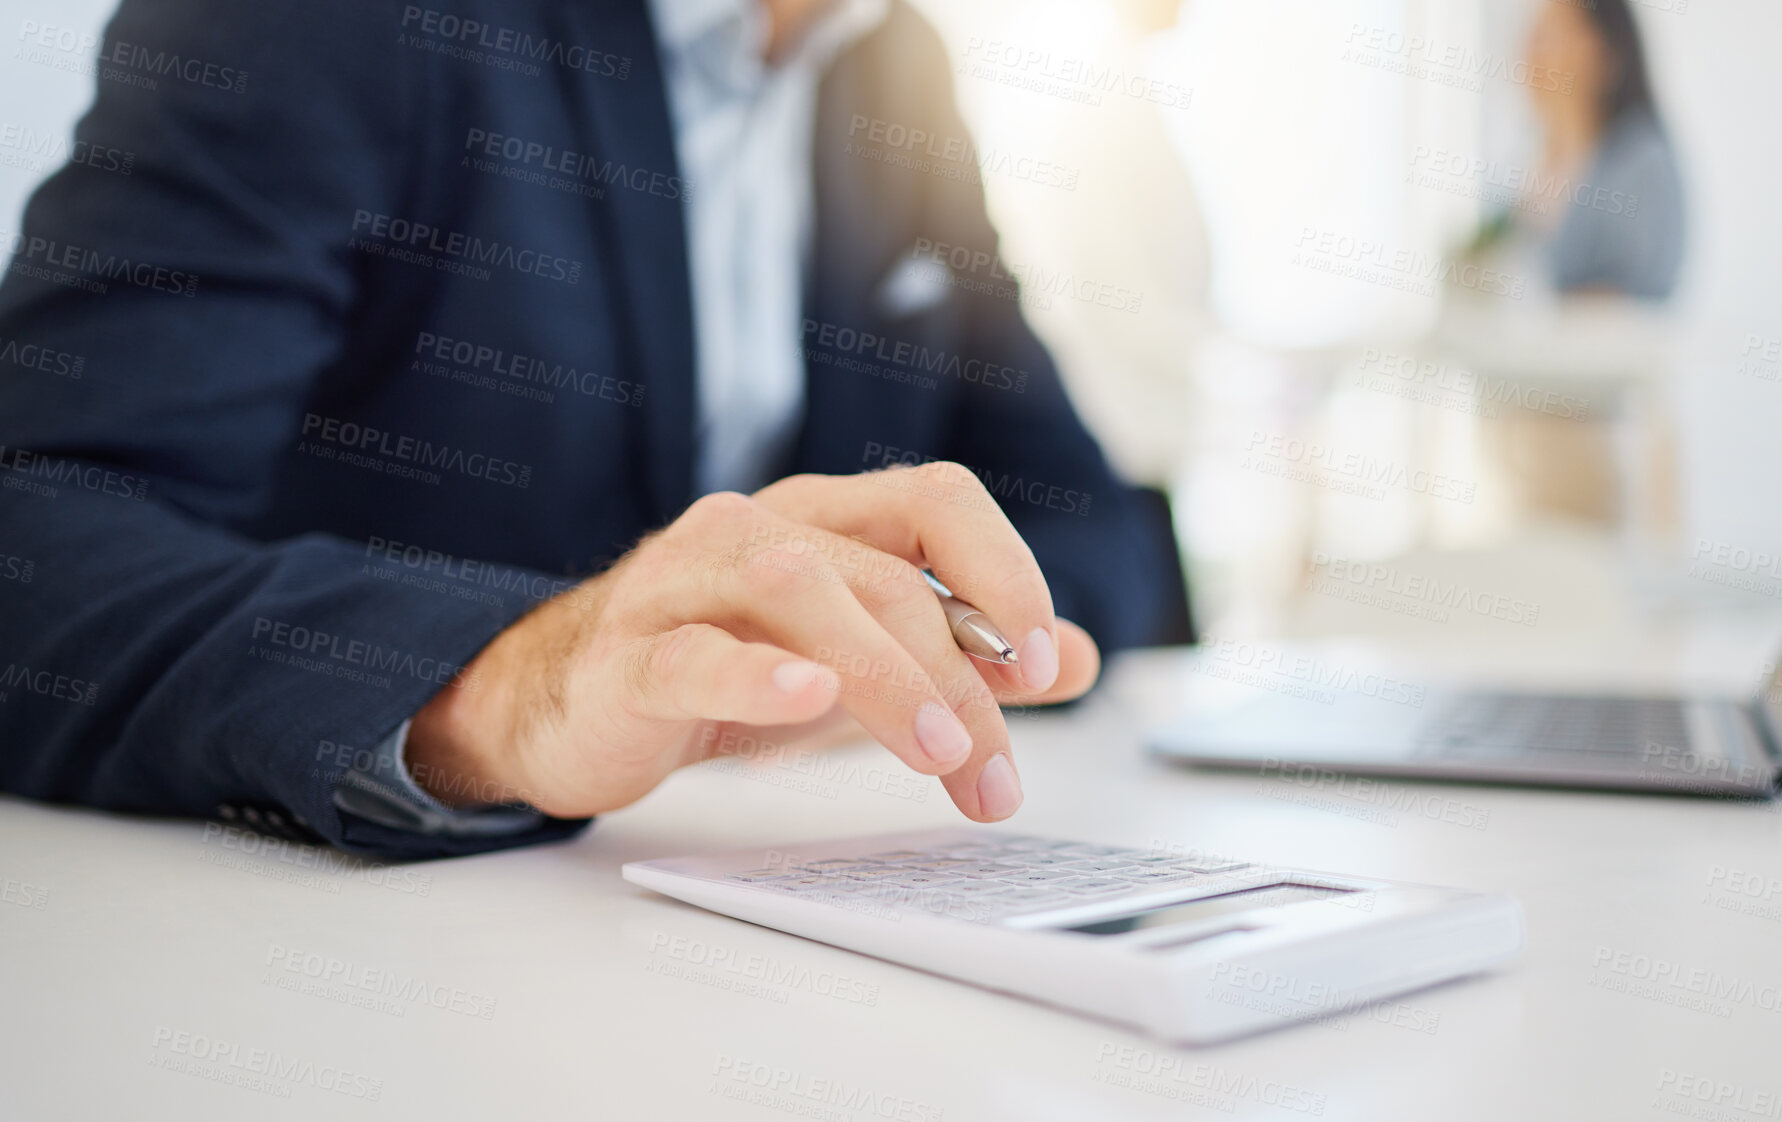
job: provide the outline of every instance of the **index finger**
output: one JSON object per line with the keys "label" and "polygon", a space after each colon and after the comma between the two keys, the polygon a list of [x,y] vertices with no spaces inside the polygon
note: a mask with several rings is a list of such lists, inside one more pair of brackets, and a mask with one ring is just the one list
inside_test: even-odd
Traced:
{"label": "index finger", "polygon": [[785,516],[866,542],[874,548],[933,570],[948,588],[977,607],[1003,630],[1017,652],[1018,664],[1004,675],[1011,686],[1037,692],[1052,687],[1059,670],[1057,623],[1049,588],[1031,550],[972,470],[955,463],[935,462],[851,476],[796,475],[758,491],[755,499]]}

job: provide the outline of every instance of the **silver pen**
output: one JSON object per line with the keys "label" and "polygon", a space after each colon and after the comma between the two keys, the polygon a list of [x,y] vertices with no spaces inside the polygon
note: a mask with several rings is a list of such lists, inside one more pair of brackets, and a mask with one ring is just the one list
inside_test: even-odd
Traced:
{"label": "silver pen", "polygon": [[968,655],[985,661],[1009,665],[1018,664],[1018,656],[1009,641],[979,609],[955,595],[928,570],[924,569],[923,574],[940,600],[955,642]]}

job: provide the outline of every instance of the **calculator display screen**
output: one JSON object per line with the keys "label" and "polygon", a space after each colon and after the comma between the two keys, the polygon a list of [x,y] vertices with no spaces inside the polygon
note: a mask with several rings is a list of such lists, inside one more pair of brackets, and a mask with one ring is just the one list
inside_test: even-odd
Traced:
{"label": "calculator display screen", "polygon": [[1290,883],[1282,883],[1222,895],[1163,905],[1143,911],[1099,920],[1062,930],[1094,935],[1114,935],[1139,930],[1188,924],[1223,915],[1326,899],[1357,890]]}

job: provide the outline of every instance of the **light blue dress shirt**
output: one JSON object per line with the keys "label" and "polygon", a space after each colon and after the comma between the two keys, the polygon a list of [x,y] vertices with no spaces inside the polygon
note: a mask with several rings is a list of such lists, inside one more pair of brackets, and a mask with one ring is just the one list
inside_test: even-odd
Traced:
{"label": "light blue dress shirt", "polygon": [[803,406],[802,279],[811,246],[814,211],[811,148],[819,80],[834,56],[884,18],[887,0],[839,0],[825,8],[778,60],[765,61],[770,21],[758,0],[650,0],[663,58],[680,168],[690,187],[686,212],[696,341],[698,486],[702,492],[757,489],[769,482],[798,429]]}
{"label": "light blue dress shirt", "polygon": [[[685,200],[696,359],[698,486],[702,492],[757,489],[769,482],[796,434],[804,405],[802,338],[803,283],[814,223],[811,146],[818,85],[833,58],[884,20],[889,0],[831,0],[777,60],[765,60],[770,20],[759,0],[649,0],[663,63],[681,178],[689,185]],[[372,752],[369,762],[345,774],[333,795],[337,809],[390,827],[448,836],[483,836],[525,830],[537,824],[541,814],[524,806],[449,809],[413,783],[404,760],[408,721]]]}

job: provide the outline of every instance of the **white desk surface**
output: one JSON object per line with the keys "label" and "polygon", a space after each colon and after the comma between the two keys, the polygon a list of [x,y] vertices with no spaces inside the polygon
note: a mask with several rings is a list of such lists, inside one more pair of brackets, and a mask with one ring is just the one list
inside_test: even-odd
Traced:
{"label": "white desk surface", "polygon": [[[1773,806],[1681,798],[1395,783],[1372,790],[1311,793],[1278,781],[1163,766],[1142,755],[1139,729],[1167,704],[1182,674],[1176,655],[1123,662],[1100,694],[1076,711],[1013,721],[1028,802],[1010,828],[1134,846],[1175,845],[1272,862],[1514,893],[1530,924],[1526,957],[1503,972],[1408,996],[1395,1005],[1203,1050],[1174,1050],[1117,1027],[705,913],[627,885],[617,873],[625,860],[957,823],[937,785],[909,786],[887,753],[864,746],[827,757],[859,768],[816,779],[787,769],[687,771],[572,844],[402,868],[316,867],[321,850],[252,855],[199,822],[137,820],[0,799],[0,1060],[0,1118],[29,1122],[70,1119],[716,1119],[837,1118],[1079,1120],[1121,1118],[1532,1119],[1775,1118],[1782,1089],[1782,814]],[[337,958],[372,990],[382,970],[457,1008],[397,995],[381,1009],[347,1003],[365,990],[336,985],[330,995],[282,989],[268,959]],[[238,1065],[169,1066],[177,1033],[230,1042]],[[782,1071],[808,1096],[743,1102],[751,1065]],[[1434,793],[1462,801],[1483,830],[1420,816],[1412,799]],[[284,1068],[258,1088],[221,1081],[258,1048]],[[376,1102],[325,1088],[343,1067]],[[838,1106],[817,1080],[870,1095]],[[1634,975],[1661,972],[1644,993],[1623,992]]]}

